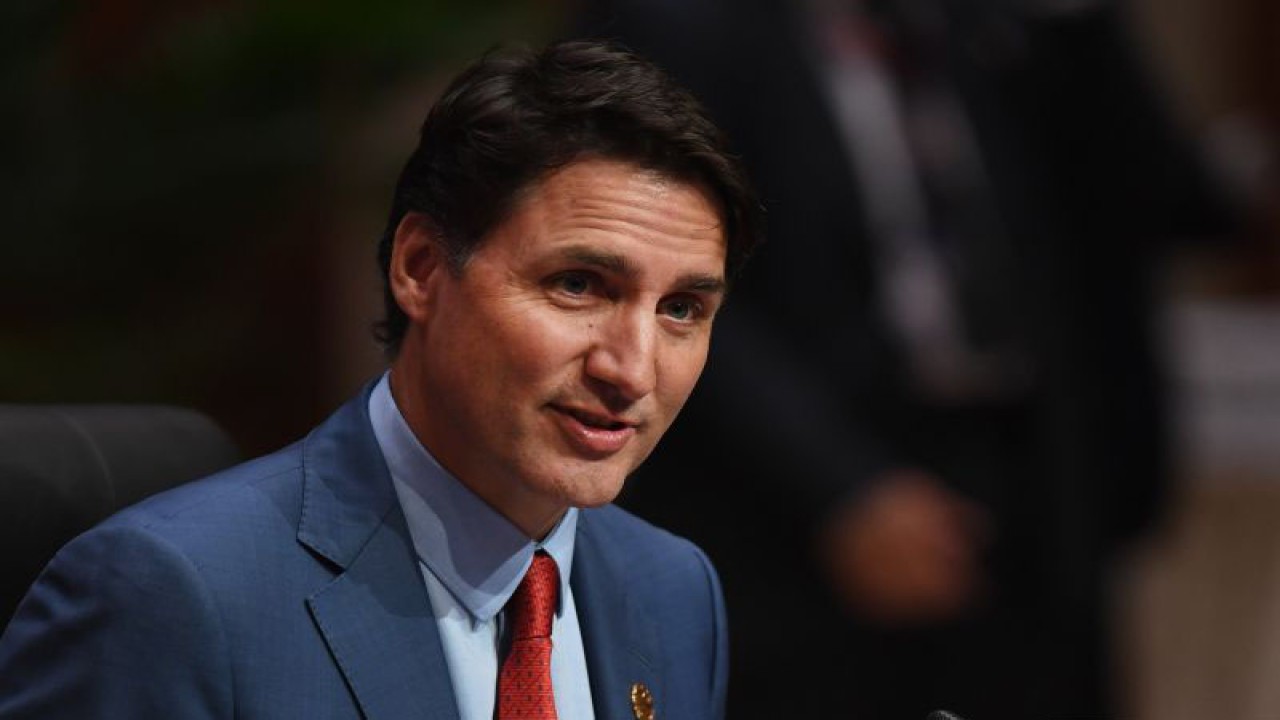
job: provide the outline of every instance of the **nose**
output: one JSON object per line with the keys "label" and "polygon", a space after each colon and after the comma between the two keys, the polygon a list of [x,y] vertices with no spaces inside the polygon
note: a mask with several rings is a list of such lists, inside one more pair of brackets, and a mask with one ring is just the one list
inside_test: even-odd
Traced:
{"label": "nose", "polygon": [[622,399],[632,402],[644,397],[654,390],[657,377],[657,338],[656,316],[650,310],[619,310],[597,327],[593,343],[586,359],[586,372],[589,377],[606,385]]}

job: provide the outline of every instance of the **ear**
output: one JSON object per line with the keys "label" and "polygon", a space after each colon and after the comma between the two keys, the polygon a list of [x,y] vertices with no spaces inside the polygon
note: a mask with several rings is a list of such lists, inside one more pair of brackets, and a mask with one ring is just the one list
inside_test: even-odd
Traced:
{"label": "ear", "polygon": [[392,293],[401,309],[412,321],[419,322],[425,318],[431,303],[432,287],[442,274],[448,272],[446,256],[433,222],[423,213],[409,212],[402,219],[396,229],[388,272],[389,284]]}

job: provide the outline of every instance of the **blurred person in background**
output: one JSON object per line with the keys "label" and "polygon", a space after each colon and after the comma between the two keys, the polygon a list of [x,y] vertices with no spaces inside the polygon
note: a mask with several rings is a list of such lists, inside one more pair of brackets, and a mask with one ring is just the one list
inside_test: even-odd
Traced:
{"label": "blurred person in background", "polygon": [[1108,622],[1111,563],[1120,549],[1158,519],[1168,485],[1164,380],[1152,320],[1157,257],[1170,240],[1222,231],[1229,224],[1191,149],[1179,138],[1127,37],[1122,9],[1108,2],[961,0],[600,0],[585,6],[578,31],[618,39],[658,61],[701,95],[743,156],[764,199],[771,242],[738,288],[718,327],[710,369],[686,410],[687,419],[623,497],[630,509],[697,539],[722,570],[734,633],[730,717],[919,718],[937,706],[977,719],[1111,716],[1117,711]]}

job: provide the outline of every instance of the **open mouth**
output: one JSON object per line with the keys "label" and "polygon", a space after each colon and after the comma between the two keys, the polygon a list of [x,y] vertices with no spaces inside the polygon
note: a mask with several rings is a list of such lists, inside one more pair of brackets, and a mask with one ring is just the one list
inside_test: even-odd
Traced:
{"label": "open mouth", "polygon": [[638,423],[609,414],[596,413],[580,408],[561,406],[553,406],[560,427],[573,448],[583,456],[592,459],[604,459],[620,451],[628,445],[638,432]]}
{"label": "open mouth", "polygon": [[621,430],[631,426],[630,424],[622,421],[589,413],[581,410],[566,408],[561,410],[584,425],[591,428],[607,430]]}

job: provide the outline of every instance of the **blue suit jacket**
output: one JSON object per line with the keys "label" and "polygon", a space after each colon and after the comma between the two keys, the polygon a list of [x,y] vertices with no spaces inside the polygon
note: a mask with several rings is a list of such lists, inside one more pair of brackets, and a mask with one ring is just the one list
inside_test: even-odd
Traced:
{"label": "blue suit jacket", "polygon": [[[64,547],[36,582],[0,641],[0,718],[367,718],[374,720],[457,717],[456,704],[434,618],[401,510],[367,416],[367,389],[302,441],[273,454],[152,498],[109,519]],[[727,677],[726,625],[719,583],[706,557],[692,545],[611,506],[580,513],[572,577],[597,719],[632,719],[631,688],[637,681],[650,688],[658,718],[722,718]]]}

